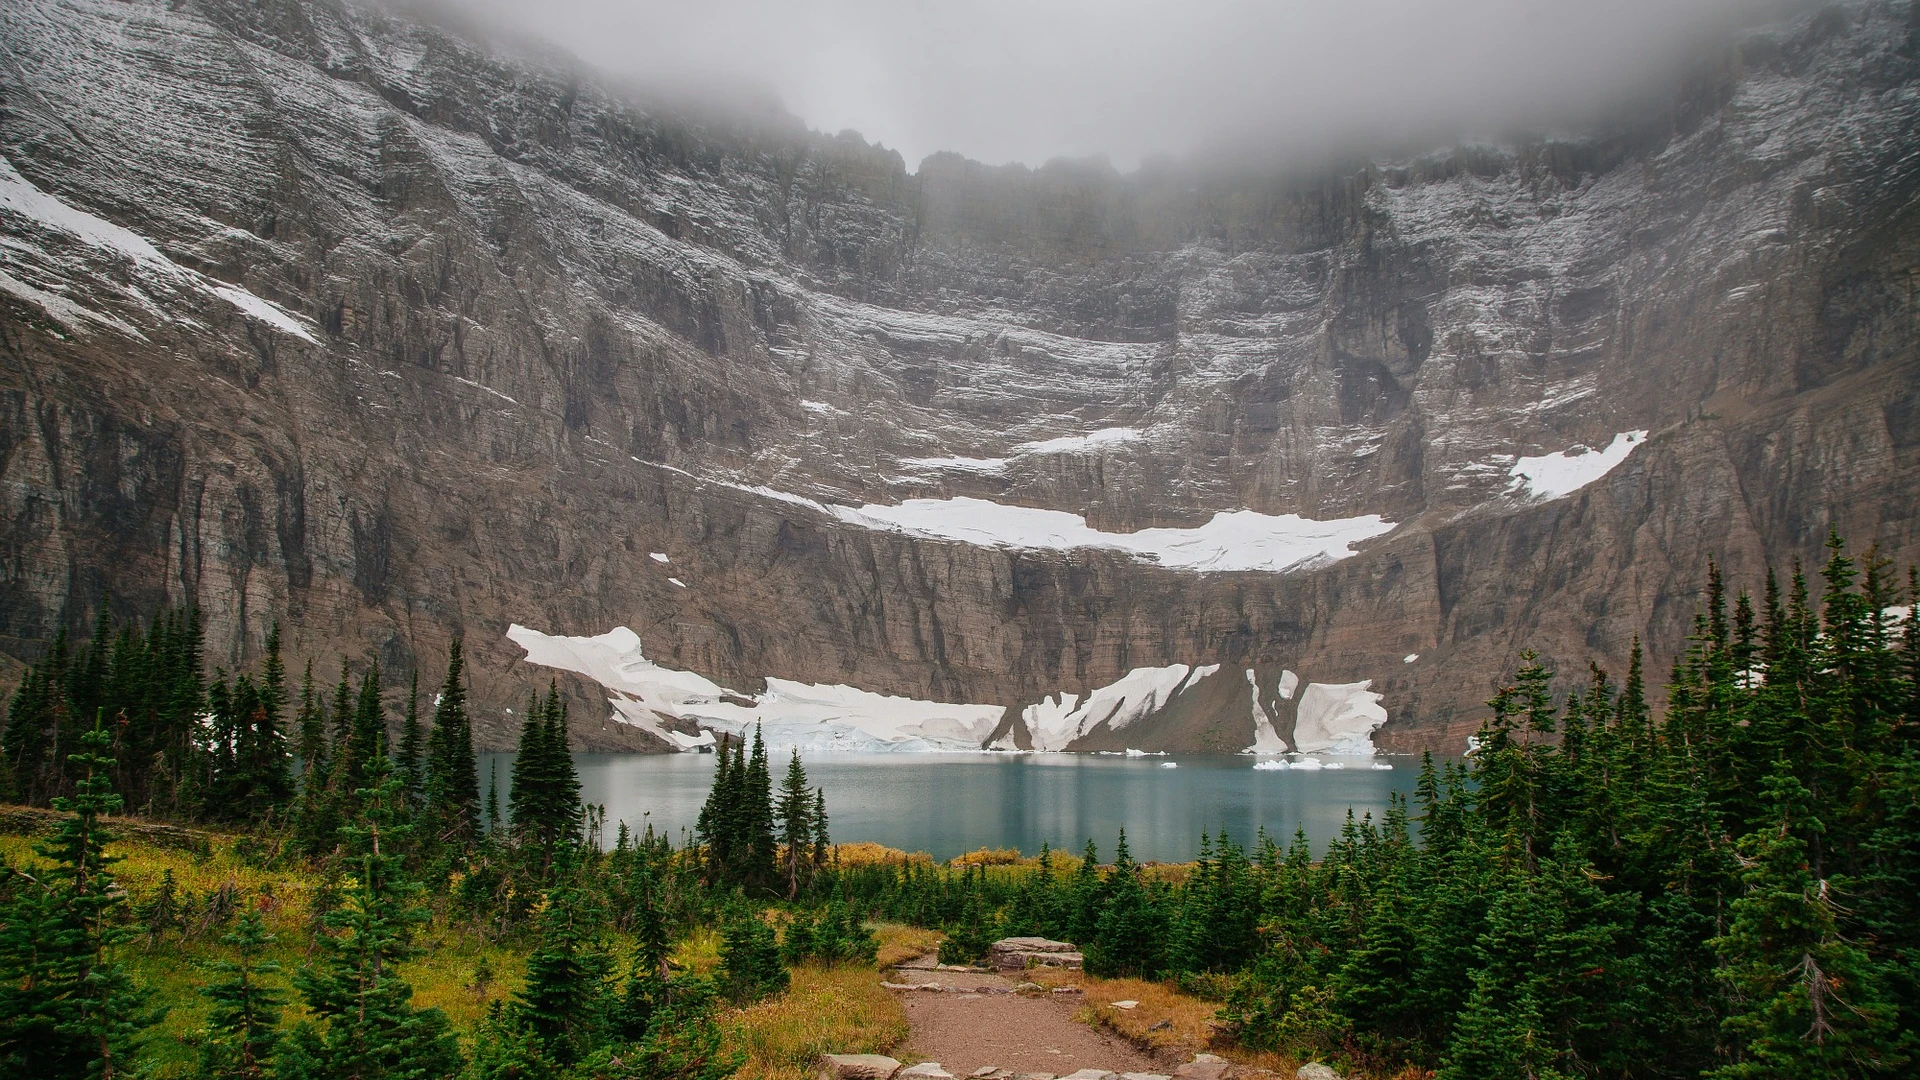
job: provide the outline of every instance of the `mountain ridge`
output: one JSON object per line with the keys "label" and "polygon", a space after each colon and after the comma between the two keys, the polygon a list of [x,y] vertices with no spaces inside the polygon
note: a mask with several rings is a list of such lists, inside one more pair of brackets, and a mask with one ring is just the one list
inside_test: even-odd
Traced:
{"label": "mountain ridge", "polygon": [[[1920,236],[1913,4],[1845,4],[1748,34],[1668,118],[1666,133],[1510,148],[1465,147],[1325,176],[1186,184],[1065,164],[1018,172],[933,157],[909,175],[897,155],[848,138],[715,127],[648,112],[587,78],[523,62],[395,14],[340,5],[80,3],[10,11],[0,147],[24,184],[154,244],[165,273],[15,212],[5,218],[8,322],[0,416],[10,558],[0,589],[0,647],[20,657],[109,597],[129,613],[192,600],[208,614],[213,656],[234,664],[257,649],[270,615],[288,619],[290,652],[345,652],[405,668],[461,633],[475,656],[478,736],[503,747],[524,678],[507,623],[584,636],[632,625],[662,659],[752,692],[766,676],[1016,708],[1166,664],[1280,665],[1330,684],[1373,678],[1391,716],[1384,744],[1456,746],[1495,674],[1529,643],[1564,665],[1619,664],[1637,633],[1661,663],[1684,645],[1707,550],[1738,575],[1815,551],[1829,526],[1910,560],[1920,432],[1911,276]],[[1349,557],[1300,575],[1183,573],[1100,548],[991,547],[849,525],[834,508],[965,498],[1072,512],[1102,532],[1195,527],[1230,510],[1329,519],[1378,514],[1396,526]],[[1514,463],[1643,430],[1648,439],[1591,485],[1549,501],[1516,491]],[[575,720],[583,746],[639,747],[648,741],[596,715]]]}

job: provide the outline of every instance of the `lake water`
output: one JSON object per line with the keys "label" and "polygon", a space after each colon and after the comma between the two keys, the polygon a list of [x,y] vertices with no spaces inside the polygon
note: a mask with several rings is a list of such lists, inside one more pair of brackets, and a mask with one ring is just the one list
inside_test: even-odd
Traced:
{"label": "lake water", "polygon": [[[1368,759],[1344,759],[1342,769],[1294,770],[1255,769],[1255,759],[1243,756],[1132,757],[1074,754],[824,754],[802,758],[812,785],[825,787],[831,837],[837,842],[870,841],[943,859],[986,846],[1036,853],[1044,842],[1076,852],[1091,837],[1107,859],[1123,826],[1134,856],[1143,861],[1184,861],[1195,857],[1200,834],[1224,831],[1248,846],[1261,826],[1284,842],[1303,826],[1318,852],[1339,832],[1349,808],[1382,819],[1392,793],[1409,796],[1417,779],[1418,758],[1378,758],[1392,770],[1374,769]],[[609,839],[620,819],[637,831],[649,823],[679,841],[681,832],[692,828],[709,789],[716,757],[708,754],[576,754],[584,801],[606,806]],[[481,755],[481,787],[497,763],[504,805],[512,754]],[[776,786],[785,770],[784,753],[773,762]]]}

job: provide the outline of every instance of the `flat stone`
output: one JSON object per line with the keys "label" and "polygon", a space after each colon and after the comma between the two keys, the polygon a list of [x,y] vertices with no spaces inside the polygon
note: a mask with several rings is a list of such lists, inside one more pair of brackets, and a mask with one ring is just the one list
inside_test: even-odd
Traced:
{"label": "flat stone", "polygon": [[1153,1032],[1172,1029],[1173,1025],[1171,1019],[1162,1019],[1148,1028],[1148,1032]]}
{"label": "flat stone", "polygon": [[1082,988],[1075,986],[1065,986],[1053,988],[1051,992],[1055,994],[1078,994],[1083,992]]}
{"label": "flat stone", "polygon": [[1217,1059],[1210,1061],[1195,1061],[1179,1066],[1173,1075],[1174,1080],[1225,1080],[1231,1067],[1227,1062]]}
{"label": "flat stone", "polygon": [[994,942],[989,948],[987,962],[990,967],[999,970],[1018,970],[1034,966],[1043,966],[1079,969],[1085,959],[1074,944],[1035,937],[1011,937]]}
{"label": "flat stone", "polygon": [[1296,1073],[1297,1080],[1341,1080],[1339,1073],[1328,1065],[1320,1062],[1310,1062],[1300,1067]]}
{"label": "flat stone", "polygon": [[1170,1076],[1163,1074],[1132,1072],[1121,1074],[1122,1080],[1171,1080]]}
{"label": "flat stone", "polygon": [[1022,993],[1036,993],[1044,991],[1045,988],[1038,984],[1029,981],[1016,984],[1012,989],[1013,992]]}
{"label": "flat stone", "polygon": [[993,943],[990,948],[1002,948],[1034,952],[1069,952],[1078,951],[1077,946],[1071,943],[1052,940],[1034,936],[1004,938]]}
{"label": "flat stone", "polygon": [[1088,1068],[1078,1070],[1061,1078],[1061,1080],[1119,1080],[1118,1074],[1105,1070]]}
{"label": "flat stone", "polygon": [[1191,1060],[1196,1063],[1223,1064],[1227,1063],[1226,1059],[1210,1053],[1198,1053]]}
{"label": "flat stone", "polygon": [[847,1055],[826,1054],[822,1056],[820,1074],[821,1080],[890,1080],[901,1068],[901,1063],[890,1057],[869,1054]]}
{"label": "flat stone", "polygon": [[954,1080],[952,1074],[944,1070],[939,1062],[927,1062],[914,1065],[902,1070],[896,1075],[901,1080],[911,1077],[923,1080]]}
{"label": "flat stone", "polygon": [[1011,1080],[1056,1080],[1056,1074],[1040,1072],[1016,1074]]}
{"label": "flat stone", "polygon": [[1139,1002],[1135,1000],[1122,1000],[1109,1003],[1112,1007],[1124,1010],[1131,1010],[1138,1007]]}
{"label": "flat stone", "polygon": [[997,1067],[991,1066],[984,1066],[974,1071],[970,1076],[973,1080],[983,1080],[1001,1071]]}
{"label": "flat stone", "polygon": [[884,989],[899,991],[912,991],[918,989],[918,985],[909,983],[897,983],[884,981],[881,984]]}

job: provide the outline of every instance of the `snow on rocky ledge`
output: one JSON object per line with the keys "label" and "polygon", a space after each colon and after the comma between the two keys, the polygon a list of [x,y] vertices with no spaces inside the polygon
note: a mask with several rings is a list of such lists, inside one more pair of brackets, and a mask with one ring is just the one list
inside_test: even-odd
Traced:
{"label": "snow on rocky ledge", "polygon": [[1354,555],[1353,545],[1393,530],[1394,524],[1376,515],[1317,521],[1291,514],[1269,515],[1247,510],[1217,512],[1207,524],[1192,528],[1149,528],[1130,533],[1103,532],[1090,527],[1083,516],[1063,511],[1008,505],[967,497],[943,499],[913,499],[896,505],[832,506],[828,510],[845,523],[932,539],[1001,547],[1059,550],[1085,548],[1118,550],[1174,568],[1208,572],[1251,571],[1298,572],[1323,566]]}
{"label": "snow on rocky ledge", "polygon": [[1645,429],[1617,434],[1606,448],[1596,451],[1584,446],[1575,446],[1561,453],[1519,458],[1511,468],[1512,491],[1542,500],[1553,500],[1573,493],[1600,479],[1620,464],[1647,439],[1649,432]]}

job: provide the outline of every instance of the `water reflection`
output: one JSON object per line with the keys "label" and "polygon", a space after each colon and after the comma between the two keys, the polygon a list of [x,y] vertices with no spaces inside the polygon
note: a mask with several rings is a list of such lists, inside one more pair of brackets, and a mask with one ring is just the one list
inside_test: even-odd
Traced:
{"label": "water reflection", "polygon": [[[1261,826],[1284,841],[1302,826],[1319,853],[1342,826],[1348,809],[1382,818],[1392,792],[1409,796],[1417,778],[1417,759],[1391,758],[1392,770],[1374,770],[1367,759],[1348,759],[1343,769],[1256,771],[1254,758],[1237,756],[1129,757],[1092,755],[929,754],[821,754],[803,759],[812,783],[826,788],[831,834],[836,841],[871,841],[944,859],[979,847],[1015,847],[1032,854],[1045,842],[1076,851],[1091,836],[1107,858],[1123,826],[1136,859],[1180,862],[1194,857],[1200,833],[1225,831],[1248,844]],[[711,783],[713,755],[575,754],[585,800],[606,806],[610,825],[621,819],[637,830],[648,824],[677,838],[693,826]],[[483,784],[497,761],[503,806],[513,755],[484,755],[479,765]],[[784,771],[784,757],[772,764],[776,784]]]}

